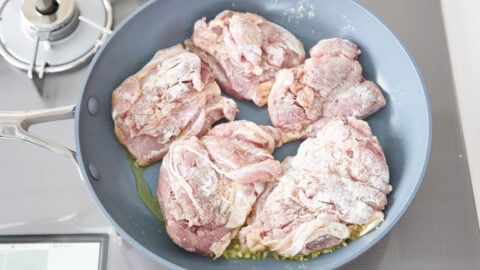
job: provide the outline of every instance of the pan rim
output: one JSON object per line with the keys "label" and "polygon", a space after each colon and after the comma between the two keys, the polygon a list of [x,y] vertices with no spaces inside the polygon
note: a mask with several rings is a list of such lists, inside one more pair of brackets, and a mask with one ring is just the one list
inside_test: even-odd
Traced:
{"label": "pan rim", "polygon": [[[416,73],[421,89],[418,94],[422,94],[421,98],[425,101],[426,118],[428,126],[426,129],[428,133],[426,138],[427,144],[422,151],[422,163],[418,166],[422,168],[414,187],[412,187],[412,191],[399,207],[398,214],[390,218],[390,221],[374,239],[361,247],[359,250],[352,254],[339,259],[336,264],[328,265],[332,268],[336,268],[351,262],[371,248],[386,236],[398,223],[409,208],[421,185],[427,171],[431,153],[432,139],[432,122],[431,107],[426,87],[421,72],[404,44],[399,40],[391,29],[380,19],[366,8],[355,1],[351,0],[353,4],[386,30],[393,40],[399,44],[404,54],[408,57],[408,61],[412,66]],[[78,105],[75,114],[75,142],[77,150],[79,167],[83,178],[87,184],[89,190],[98,207],[109,222],[121,236],[137,249],[156,261],[165,266],[174,269],[184,269],[146,248],[124,230],[122,228],[104,207],[91,183],[91,177],[88,172],[88,164],[85,164],[82,155],[82,149],[79,135],[81,111],[85,109],[85,92],[90,77],[99,59],[117,33],[123,29],[125,25],[130,23],[136,16],[153,5],[157,1],[150,0],[133,12],[120,23],[95,55],[87,70],[77,102]]]}

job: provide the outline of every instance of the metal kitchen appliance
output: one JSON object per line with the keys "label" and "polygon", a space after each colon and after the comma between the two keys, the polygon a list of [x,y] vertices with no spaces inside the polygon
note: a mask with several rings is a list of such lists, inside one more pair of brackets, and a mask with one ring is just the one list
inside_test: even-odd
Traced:
{"label": "metal kitchen appliance", "polygon": [[0,5],[0,55],[12,65],[27,72],[29,78],[33,79],[36,75],[39,79],[43,79],[45,73],[57,73],[73,69],[87,62],[104,42],[111,31],[113,20],[113,15],[109,0],[86,1],[66,0],[25,0],[21,1],[1,0]]}

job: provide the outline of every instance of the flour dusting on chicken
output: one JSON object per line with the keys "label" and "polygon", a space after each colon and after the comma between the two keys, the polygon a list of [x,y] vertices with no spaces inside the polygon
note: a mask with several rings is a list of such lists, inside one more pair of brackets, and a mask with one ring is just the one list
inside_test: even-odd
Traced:
{"label": "flour dusting on chicken", "polygon": [[360,51],[354,43],[343,39],[333,38],[320,41],[310,51],[311,57],[305,61],[305,64],[289,69],[282,69],[276,74],[275,81],[268,99],[268,110],[273,125],[281,130],[283,134],[284,142],[309,137],[316,123],[324,118],[353,117],[362,119],[381,109],[386,103],[383,93],[375,83],[364,79],[362,75],[362,67],[357,59]]}
{"label": "flour dusting on chicken", "polygon": [[281,172],[281,166],[279,162],[273,159],[272,153],[274,149],[280,145],[280,135],[274,128],[266,126],[259,126],[252,122],[246,121],[236,121],[218,125],[201,138],[194,137],[173,143],[163,161],[161,167],[158,188],[158,198],[165,221],[167,233],[177,245],[189,251],[213,255],[215,257],[221,256],[246,220],[258,198],[263,192],[266,183],[274,180]]}
{"label": "flour dusting on chicken", "polygon": [[[267,249],[274,251],[282,256],[291,257],[310,254],[314,252],[335,247],[342,243],[347,239],[366,233],[383,221],[383,210],[387,202],[387,194],[393,189],[389,184],[389,171],[381,148],[366,122],[352,118],[344,120],[334,120],[325,122],[315,136],[304,141],[299,148],[296,155],[285,160],[282,165],[283,173],[276,182],[270,183],[266,191],[259,199],[247,226],[240,231],[240,241],[244,249],[259,251]],[[358,226],[362,227],[363,231],[353,233]]]}
{"label": "flour dusting on chicken", "polygon": [[135,158],[138,165],[146,165],[161,159],[167,151],[170,144],[176,140],[204,134],[214,123],[222,118],[233,120],[237,112],[237,107],[234,101],[221,96],[221,92],[208,66],[196,55],[184,49],[182,45],[177,45],[172,47],[158,51],[152,59],[139,71],[125,80],[112,94],[112,116],[115,126],[115,132],[119,141],[124,145]]}
{"label": "flour dusting on chicken", "polygon": [[252,100],[256,105],[261,106],[265,105],[272,86],[275,74],[279,69],[294,67],[304,62],[305,56],[303,45],[295,36],[282,27],[256,14],[236,12],[227,10],[222,12],[209,22],[204,18],[195,23],[192,38],[185,43],[206,62],[210,65],[221,88],[229,94],[240,99]]}

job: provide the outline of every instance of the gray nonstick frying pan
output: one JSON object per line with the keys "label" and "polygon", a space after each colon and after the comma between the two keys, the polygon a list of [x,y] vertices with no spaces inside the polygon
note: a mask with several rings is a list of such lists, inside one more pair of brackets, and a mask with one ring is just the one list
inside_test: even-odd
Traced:
{"label": "gray nonstick frying pan", "polygon": [[[176,269],[284,269],[287,265],[293,269],[326,269],[339,267],[359,256],[375,244],[390,231],[406,211],[420,186],[428,163],[431,141],[431,118],[428,98],[420,74],[411,58],[402,45],[386,26],[368,11],[354,1],[316,0],[268,0],[264,1],[246,0],[204,0],[200,1],[176,0],[149,1],[118,27],[95,56],[88,70],[77,104],[60,108],[29,112],[0,112],[0,137],[18,139],[38,144],[66,156],[76,162],[83,178],[98,206],[122,237],[134,246],[166,267]],[[304,262],[267,260],[240,260],[212,259],[208,257],[183,251],[170,240],[161,223],[138,196],[135,181],[126,150],[119,144],[114,134],[111,116],[111,93],[126,78],[141,68],[157,50],[182,42],[191,35],[194,22],[202,17],[210,19],[225,9],[253,12],[281,25],[290,31],[303,41],[307,51],[319,40],[331,37],[342,37],[357,43],[362,51],[360,59],[365,77],[378,83],[384,91],[387,101],[386,107],[367,119],[384,150],[390,169],[393,192],[388,196],[389,202],[385,211],[385,220],[377,229],[331,253]],[[31,124],[75,117],[76,152],[29,133],[28,128]],[[259,109],[247,102],[239,102],[240,112],[236,119],[249,119],[261,124],[270,123],[265,109]],[[145,169],[144,176],[151,190],[156,193],[159,161]],[[295,153],[298,144],[289,144],[274,153],[278,160]]]}

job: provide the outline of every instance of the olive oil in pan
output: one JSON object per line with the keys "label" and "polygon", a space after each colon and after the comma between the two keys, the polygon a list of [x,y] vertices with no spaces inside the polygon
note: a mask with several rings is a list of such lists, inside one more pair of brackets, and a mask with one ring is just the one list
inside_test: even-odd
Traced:
{"label": "olive oil in pan", "polygon": [[[240,242],[237,235],[232,241],[222,256],[224,259],[250,259],[255,260],[270,259],[296,261],[303,261],[315,258],[323,254],[332,252],[336,249],[347,245],[347,242],[344,242],[335,247],[329,248],[314,252],[308,255],[298,255],[291,258],[287,258],[267,250],[254,252],[246,250],[242,250]],[[147,182],[142,175],[147,167],[141,167],[137,165],[133,157],[129,153],[128,158],[129,165],[135,177],[137,193],[139,197],[152,214],[165,226],[162,214],[159,205],[157,197],[154,196]],[[366,227],[360,225],[351,225],[352,234],[350,240],[358,239],[360,232]]]}
{"label": "olive oil in pan", "polygon": [[255,260],[270,259],[292,261],[304,261],[315,258],[325,253],[329,253],[342,246],[346,246],[346,241],[334,247],[321,250],[312,253],[308,255],[297,255],[293,257],[285,257],[278,254],[274,252],[270,252],[267,250],[259,251],[255,252],[242,250],[240,242],[237,235],[231,242],[229,246],[226,250],[222,256],[227,259],[250,259]]}
{"label": "olive oil in pan", "polygon": [[278,254],[274,252],[270,252],[267,250],[259,251],[257,252],[245,251],[241,249],[241,245],[237,235],[231,242],[229,246],[226,250],[222,256],[227,259],[251,259],[255,260],[268,259],[282,260],[293,261],[304,261],[315,258],[319,257],[320,255],[332,252],[341,247],[347,246],[348,242],[356,239],[361,236],[363,232],[367,227],[369,225],[349,225],[351,233],[350,238],[336,246],[316,251],[308,255],[304,255],[300,254],[293,257],[285,257]]}
{"label": "olive oil in pan", "polygon": [[143,174],[145,167],[139,167],[136,163],[133,157],[130,154],[128,157],[129,165],[131,169],[134,174],[135,178],[137,193],[139,197],[145,205],[156,218],[164,225],[164,222],[157,198],[158,197],[154,196],[146,180],[144,179]]}

